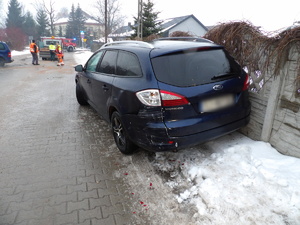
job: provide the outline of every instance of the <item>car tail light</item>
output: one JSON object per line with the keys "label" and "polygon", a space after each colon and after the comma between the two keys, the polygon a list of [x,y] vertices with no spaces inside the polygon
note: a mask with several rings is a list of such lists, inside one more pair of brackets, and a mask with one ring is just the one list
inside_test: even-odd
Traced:
{"label": "car tail light", "polygon": [[174,106],[185,105],[189,103],[189,102],[184,96],[174,93],[162,90],[161,92],[160,90],[162,101],[162,106]]}
{"label": "car tail light", "polygon": [[246,74],[246,77],[244,83],[242,91],[243,90],[244,91],[248,89],[250,84],[250,79],[248,74]]}
{"label": "car tail light", "polygon": [[155,89],[147,89],[149,90],[144,90],[136,93],[136,95],[141,102],[146,105],[151,106],[161,106],[161,100],[159,92],[159,90]]}
{"label": "car tail light", "polygon": [[160,91],[156,89],[147,89],[149,90],[144,90],[136,93],[137,96],[140,101],[144,104],[150,106],[177,106],[182,105],[189,104],[189,101],[183,96],[175,93],[162,90]]}
{"label": "car tail light", "polygon": [[11,58],[11,52],[8,52],[8,57]]}

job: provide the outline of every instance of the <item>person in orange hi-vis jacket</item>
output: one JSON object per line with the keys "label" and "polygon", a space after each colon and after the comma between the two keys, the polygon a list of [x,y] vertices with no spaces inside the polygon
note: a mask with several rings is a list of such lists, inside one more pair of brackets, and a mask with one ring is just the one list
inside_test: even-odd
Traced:
{"label": "person in orange hi-vis jacket", "polygon": [[64,65],[63,58],[62,49],[60,45],[58,44],[57,43],[55,52],[58,58],[58,61],[57,66],[62,66]]}
{"label": "person in orange hi-vis jacket", "polygon": [[32,64],[35,65],[39,65],[38,60],[38,55],[39,49],[35,42],[35,40],[32,40],[32,42],[29,47],[30,49],[31,55],[32,53]]}

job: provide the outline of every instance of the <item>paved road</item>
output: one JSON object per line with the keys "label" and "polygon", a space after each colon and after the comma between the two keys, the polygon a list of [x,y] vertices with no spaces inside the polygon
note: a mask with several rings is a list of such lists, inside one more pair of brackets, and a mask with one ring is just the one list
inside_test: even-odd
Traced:
{"label": "paved road", "polygon": [[0,225],[44,225],[77,224],[88,225],[101,224],[105,225],[124,224],[135,224],[132,211],[132,200],[123,179],[120,175],[126,168],[126,159],[116,148],[108,124],[101,120],[90,107],[81,107],[77,104],[75,96],[74,69],[73,53],[67,53],[64,67],[57,67],[54,62],[46,61],[40,61],[40,66],[32,66],[30,56],[15,57],[15,62],[0,69],[0,202]]}

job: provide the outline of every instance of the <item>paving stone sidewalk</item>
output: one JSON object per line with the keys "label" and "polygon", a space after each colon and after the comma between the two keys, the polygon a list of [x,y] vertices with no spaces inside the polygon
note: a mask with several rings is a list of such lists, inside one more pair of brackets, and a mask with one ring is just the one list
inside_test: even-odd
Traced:
{"label": "paving stone sidewalk", "polygon": [[109,126],[89,107],[81,107],[76,103],[73,61],[65,59],[66,67],[56,67],[54,62],[46,61],[41,61],[39,66],[32,66],[29,58],[21,60],[17,60],[11,65],[0,69],[0,76],[3,82],[7,82],[7,88],[0,89],[0,182],[0,225],[56,225],[71,224],[94,225],[99,224],[104,225],[135,224],[131,209],[131,203],[125,183],[120,175],[125,168],[122,162],[123,156],[117,150],[113,140]]}

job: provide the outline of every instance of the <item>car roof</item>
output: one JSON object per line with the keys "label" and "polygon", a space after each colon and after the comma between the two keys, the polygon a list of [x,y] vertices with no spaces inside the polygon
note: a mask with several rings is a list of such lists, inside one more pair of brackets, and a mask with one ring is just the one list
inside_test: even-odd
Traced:
{"label": "car roof", "polygon": [[201,42],[195,41],[189,41],[175,40],[177,41],[171,40],[157,40],[159,41],[154,41],[153,44],[154,48],[151,52],[151,58],[176,52],[180,52],[190,50],[198,49],[202,49],[223,48],[223,47],[212,42],[206,41]]}
{"label": "car roof", "polygon": [[223,46],[218,45],[206,39],[196,38],[177,38],[165,38],[153,40],[152,42],[134,41],[118,41],[105,44],[100,49],[114,49],[125,50],[138,53],[139,52],[151,52],[151,58],[172,53],[175,52],[179,52],[190,49],[200,49],[223,48]]}

